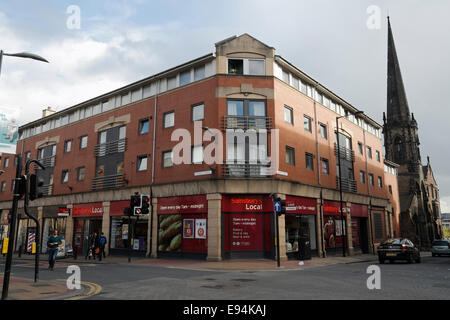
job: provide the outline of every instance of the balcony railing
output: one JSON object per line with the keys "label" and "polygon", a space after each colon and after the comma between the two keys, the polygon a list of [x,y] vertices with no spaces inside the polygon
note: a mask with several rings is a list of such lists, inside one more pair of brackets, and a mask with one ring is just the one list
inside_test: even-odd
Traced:
{"label": "balcony railing", "polygon": [[[46,168],[50,167],[54,167],[55,165],[55,161],[56,157],[55,156],[51,156],[51,157],[42,158],[37,160]],[[39,166],[35,166],[36,168],[40,168]]]}
{"label": "balcony railing", "polygon": [[126,151],[127,143],[127,139],[125,138],[101,144],[96,145],[94,148],[94,156],[97,157],[105,156],[111,154],[124,152]]}
{"label": "balcony railing", "polygon": [[[345,147],[341,146],[339,147],[340,153],[339,151],[339,156],[341,160],[347,160],[353,162],[355,161],[355,158],[354,151]],[[338,155],[337,146],[336,142],[334,146],[335,148],[335,154],[337,160]]]}
{"label": "balcony railing", "polygon": [[241,129],[245,130],[252,129],[265,129],[270,130],[272,126],[272,117],[243,116],[224,116],[222,126],[223,129]]}
{"label": "balcony railing", "polygon": [[239,163],[229,163],[223,165],[223,176],[230,177],[266,177],[271,175],[269,168],[271,166],[268,164],[261,164]]}
{"label": "balcony railing", "polygon": [[40,189],[38,191],[44,196],[48,196],[52,195],[53,185],[44,185],[38,188]]}
{"label": "balcony railing", "polygon": [[124,179],[124,175],[122,174],[118,174],[116,175],[112,175],[96,177],[92,180],[92,190],[98,190],[111,189],[123,187],[125,182]]}
{"label": "balcony railing", "polygon": [[[342,186],[342,191],[347,192],[357,193],[357,185],[355,180],[346,178],[342,178],[341,180]],[[336,177],[336,184],[338,191],[339,189],[339,177]]]}

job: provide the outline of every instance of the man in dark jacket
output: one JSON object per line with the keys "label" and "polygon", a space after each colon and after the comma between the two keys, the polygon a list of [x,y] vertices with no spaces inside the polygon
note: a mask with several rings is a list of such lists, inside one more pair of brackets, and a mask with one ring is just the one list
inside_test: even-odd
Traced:
{"label": "man in dark jacket", "polygon": [[106,236],[105,238],[103,231],[99,239],[99,247],[100,249],[98,257],[99,257],[99,261],[102,261],[102,257],[105,258],[105,248],[107,241]]}
{"label": "man in dark jacket", "polygon": [[56,258],[58,251],[58,247],[62,246],[62,241],[60,236],[58,234],[58,230],[55,229],[53,235],[51,235],[48,239],[47,243],[49,255],[49,270],[53,271]]}

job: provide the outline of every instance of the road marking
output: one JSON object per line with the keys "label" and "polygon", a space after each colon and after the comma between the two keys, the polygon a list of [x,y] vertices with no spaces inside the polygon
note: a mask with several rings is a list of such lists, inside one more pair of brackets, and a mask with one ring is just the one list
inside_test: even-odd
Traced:
{"label": "road marking", "polygon": [[[98,284],[90,282],[82,281],[81,280],[81,284],[88,287],[89,289],[90,290],[86,293],[79,296],[77,296],[65,299],[63,300],[78,300],[90,297],[98,294],[102,291],[102,287]],[[66,280],[64,279],[59,279],[56,281],[62,281],[66,282]]]}

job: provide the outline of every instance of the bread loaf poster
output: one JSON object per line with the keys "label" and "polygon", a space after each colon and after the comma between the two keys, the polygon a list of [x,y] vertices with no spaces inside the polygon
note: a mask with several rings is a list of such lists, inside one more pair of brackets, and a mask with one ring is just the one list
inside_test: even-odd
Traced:
{"label": "bread loaf poster", "polygon": [[182,215],[178,214],[172,215],[160,215],[159,218],[158,243],[158,251],[175,252],[181,251],[183,226]]}
{"label": "bread loaf poster", "polygon": [[195,222],[195,238],[200,239],[206,239],[206,219],[196,219]]}

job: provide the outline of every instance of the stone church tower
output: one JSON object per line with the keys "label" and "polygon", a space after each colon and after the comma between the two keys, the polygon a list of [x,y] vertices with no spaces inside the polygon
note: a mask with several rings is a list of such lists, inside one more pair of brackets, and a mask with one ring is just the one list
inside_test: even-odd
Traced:
{"label": "stone church tower", "polygon": [[406,237],[418,244],[428,248],[435,238],[440,238],[440,208],[436,182],[432,173],[428,157],[428,165],[422,166],[417,122],[414,118],[414,114],[410,112],[401,74],[390,22],[388,17],[388,59],[387,82],[387,115],[383,112],[383,129],[385,149],[385,158],[400,165],[398,169],[398,182],[400,198],[400,231],[402,237]]}

